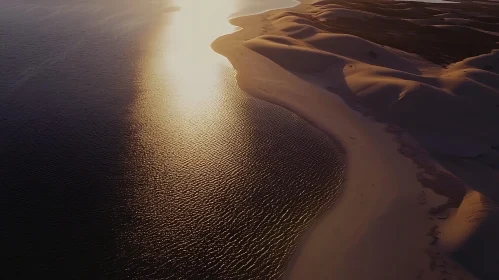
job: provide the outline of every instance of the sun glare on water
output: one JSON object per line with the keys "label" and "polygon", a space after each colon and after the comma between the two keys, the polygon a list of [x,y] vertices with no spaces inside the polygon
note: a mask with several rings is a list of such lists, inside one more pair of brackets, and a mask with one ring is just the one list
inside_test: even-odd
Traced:
{"label": "sun glare on water", "polygon": [[222,82],[227,80],[223,75],[233,75],[235,72],[227,71],[231,66],[228,60],[211,49],[212,42],[222,35],[234,32],[237,28],[229,23],[229,18],[233,16],[262,11],[274,7],[273,5],[293,5],[294,1],[286,0],[279,0],[268,2],[263,2],[244,0],[173,0],[165,3],[165,9],[169,11],[164,15],[164,21],[148,40],[150,52],[145,55],[147,68],[143,71],[141,81],[146,83],[147,87],[167,89],[169,98],[175,97],[175,103],[170,99],[168,107],[182,110],[186,117],[203,113],[210,113],[205,105],[221,97],[220,91]]}
{"label": "sun glare on water", "polygon": [[[229,81],[233,81],[234,72],[228,60],[211,49],[212,42],[220,36],[233,32],[237,28],[229,23],[228,19],[238,8],[237,1],[225,0],[204,1],[200,0],[177,0],[165,7],[167,11],[158,26],[144,41],[145,51],[141,62],[139,86],[141,92],[135,110],[137,120],[141,123],[148,123],[147,128],[143,127],[143,141],[162,138],[161,130],[172,130],[168,137],[178,144],[168,151],[181,154],[186,158],[201,158],[211,156],[205,151],[206,147],[221,154],[230,154],[231,147],[219,144],[224,142],[225,130],[232,126],[232,122],[240,121],[241,112],[226,109],[231,103],[231,95],[227,93]],[[161,150],[163,146],[150,143],[146,146]]]}
{"label": "sun glare on water", "polygon": [[168,80],[168,86],[178,100],[177,104],[171,104],[189,114],[199,114],[208,101],[217,97],[215,88],[219,82],[223,70],[230,66],[227,59],[214,52],[210,47],[211,43],[219,36],[235,31],[235,27],[229,24],[227,18],[235,9],[233,2],[220,0],[212,1],[186,0],[177,0],[173,6],[177,8],[176,12],[168,13],[168,23],[163,30],[157,34],[158,46],[164,46],[164,49],[158,49],[152,70],[163,78]]}
{"label": "sun glare on water", "polygon": [[[163,7],[164,13],[161,20],[151,32],[144,36],[137,82],[139,97],[133,110],[136,120],[144,130],[142,139],[153,139],[157,133],[161,139],[161,130],[174,130],[170,137],[175,137],[179,145],[174,148],[181,151],[183,145],[189,146],[189,153],[197,157],[201,156],[191,147],[197,147],[201,150],[214,143],[224,142],[224,132],[236,123],[240,126],[247,127],[244,123],[251,120],[246,117],[246,111],[240,103],[235,104],[233,91],[238,89],[235,83],[235,72],[226,58],[212,50],[211,45],[218,37],[234,32],[238,28],[229,23],[229,19],[236,15],[255,13],[286,3],[290,5],[295,3],[289,0],[277,0],[270,2],[262,2],[246,0],[174,0],[165,2]],[[230,153],[231,147],[223,146]],[[182,149],[182,153],[185,157],[187,153]],[[162,145],[156,145],[158,149]]]}

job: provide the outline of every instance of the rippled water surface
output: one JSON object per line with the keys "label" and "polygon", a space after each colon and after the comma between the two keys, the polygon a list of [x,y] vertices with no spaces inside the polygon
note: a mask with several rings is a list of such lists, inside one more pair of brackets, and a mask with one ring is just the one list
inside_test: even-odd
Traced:
{"label": "rippled water surface", "polygon": [[227,0],[121,1],[0,0],[0,153],[1,257],[6,279],[22,279],[46,276],[63,279],[269,279],[280,276],[299,237],[315,218],[334,201],[343,178],[341,155],[328,137],[291,113],[277,106],[249,97],[238,89],[234,78],[235,74],[226,59],[214,53],[209,46],[216,37],[234,30],[227,22],[227,17],[295,4],[290,1]]}

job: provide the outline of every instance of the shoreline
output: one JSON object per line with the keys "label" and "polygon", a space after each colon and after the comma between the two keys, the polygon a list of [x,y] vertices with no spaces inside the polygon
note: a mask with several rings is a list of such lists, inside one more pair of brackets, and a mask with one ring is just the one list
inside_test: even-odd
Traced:
{"label": "shoreline", "polygon": [[[292,18],[322,6],[312,6],[311,1],[303,1],[298,6],[232,19],[231,23],[242,28],[234,33],[219,38],[211,45],[215,51],[227,57],[237,72],[238,85],[248,94],[281,106],[295,113],[338,141],[346,151],[345,157],[347,178],[340,195],[335,204],[320,217],[303,236],[283,276],[284,279],[415,279],[476,279],[450,258],[443,249],[436,244],[439,239],[439,227],[445,226],[446,220],[460,204],[469,188],[433,159],[427,151],[411,135],[395,125],[384,122],[379,117],[354,108],[320,82],[326,75],[297,74],[301,72],[311,73],[328,72],[327,67],[322,67],[323,60],[331,59],[334,65],[338,60],[321,51],[308,49],[302,38],[314,36],[314,32],[307,33],[306,20]],[[386,63],[418,73],[422,71],[427,76],[437,73],[445,73],[446,69],[408,53],[387,47],[387,55],[393,54],[394,58]],[[345,65],[353,62],[355,68],[359,63],[345,58]],[[449,185],[455,192],[449,193]],[[287,17],[290,22],[282,23]],[[283,30],[289,31],[289,38]]]}
{"label": "shoreline", "polygon": [[[444,204],[446,199],[435,194],[430,190],[424,191],[429,207],[422,208],[418,204],[417,197],[423,190],[416,178],[417,168],[412,162],[399,154],[398,145],[390,134],[385,132],[385,125],[366,119],[355,112],[349,110],[345,104],[340,105],[344,111],[330,118],[344,114],[353,119],[352,122],[338,126],[325,127],[319,124],[313,116],[307,116],[292,105],[252,91],[243,85],[242,89],[252,95],[282,106],[294,112],[339,141],[346,150],[346,181],[342,188],[342,193],[333,206],[324,213],[302,238],[283,276],[284,279],[395,279],[401,275],[395,274],[392,278],[379,272],[380,278],[365,278],[375,272],[368,270],[366,275],[353,276],[357,266],[361,265],[358,260],[341,260],[346,254],[363,255],[371,254],[369,259],[375,260],[384,248],[372,248],[368,251],[360,246],[355,246],[366,236],[372,238],[389,234],[406,234],[404,242],[415,244],[408,253],[406,246],[399,246],[404,251],[397,255],[411,255],[417,258],[406,263],[415,263],[421,265],[417,269],[410,271],[410,275],[417,275],[422,271],[429,273],[429,262],[425,250],[432,239],[426,235],[435,224],[428,213],[430,208]],[[406,218],[419,219],[413,222],[414,228],[405,227],[405,232],[396,233],[399,229],[385,226],[382,233],[366,233],[372,225],[364,224],[379,221],[384,214],[386,222],[392,222],[396,218],[398,224],[403,224]],[[387,156],[381,149],[390,150],[390,157],[385,164],[387,166],[391,164],[393,168],[373,170],[371,164],[383,165],[378,159]],[[390,208],[406,203],[411,205],[405,209],[398,209],[397,217],[390,217]],[[410,193],[404,193],[397,187],[401,183],[409,185]],[[392,175],[402,172],[399,176],[385,177],[379,172],[388,172]],[[370,241],[363,242],[386,246],[386,242]],[[329,105],[338,105],[339,100],[328,100]],[[279,91],[283,88],[273,88],[269,93]],[[359,203],[366,205],[364,209],[358,209]],[[372,264],[370,268],[374,269],[379,265]],[[374,151],[368,159],[364,156]],[[341,237],[337,229],[342,229]],[[272,74],[280,73],[273,69]],[[381,145],[372,144],[380,142],[384,143]],[[355,148],[361,145],[362,149]],[[370,185],[371,189],[364,188]]]}

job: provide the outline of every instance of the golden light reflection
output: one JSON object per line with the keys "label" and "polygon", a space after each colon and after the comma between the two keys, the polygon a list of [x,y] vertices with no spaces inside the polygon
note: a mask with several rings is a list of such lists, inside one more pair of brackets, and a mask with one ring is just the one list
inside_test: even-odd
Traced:
{"label": "golden light reflection", "polygon": [[[293,4],[291,0],[256,1],[250,0],[174,0],[165,2],[163,20],[144,42],[145,49],[141,59],[139,80],[137,85],[141,92],[134,109],[135,118],[143,131],[140,137],[144,147],[155,147],[157,154],[165,154],[160,149],[169,150],[169,153],[202,160],[217,154],[221,157],[225,154],[225,161],[229,164],[233,150],[242,150],[237,148],[247,144],[244,139],[249,137],[251,125],[240,100],[236,102],[234,98],[235,82],[235,73],[228,60],[211,49],[212,42],[222,35],[233,32],[238,28],[229,24],[229,18],[235,15],[249,14]],[[233,139],[228,143],[227,136],[240,128],[237,139]],[[177,144],[166,147],[160,140],[167,138]],[[167,136],[164,131],[170,131]]]}
{"label": "golden light reflection", "polygon": [[[137,130],[135,147],[131,150],[135,161],[139,163],[133,171],[137,181],[136,195],[139,205],[133,205],[136,213],[161,213],[164,209],[164,203],[153,203],[160,193],[167,194],[168,206],[180,209],[168,214],[168,223],[156,223],[160,228],[174,221],[184,221],[200,215],[192,214],[201,209],[212,212],[212,217],[217,217],[218,199],[231,196],[230,191],[238,192],[238,188],[220,190],[221,184],[235,178],[245,178],[251,170],[244,168],[248,162],[252,162],[251,141],[254,126],[252,116],[243,97],[236,90],[235,73],[228,60],[211,49],[211,43],[218,37],[236,30],[228,21],[229,17],[243,10],[248,11],[249,0],[177,0],[172,3],[165,3],[165,16],[142,42],[137,81],[138,97],[131,110],[133,126]],[[186,222],[174,226],[178,229],[191,224]],[[202,223],[199,227],[210,227],[209,223]],[[151,219],[159,217],[153,215]]]}
{"label": "golden light reflection", "polygon": [[[234,80],[235,73],[226,58],[214,52],[210,47],[212,42],[218,37],[236,30],[227,20],[237,9],[237,1],[223,0],[204,1],[200,0],[177,0],[167,6],[171,12],[165,13],[164,20],[146,42],[146,51],[143,55],[139,84],[142,92],[140,104],[137,104],[137,119],[144,119],[147,115],[149,129],[143,132],[142,141],[146,141],[143,146],[167,149],[174,155],[204,161],[215,156],[230,159],[231,150],[235,148],[228,144],[226,139],[228,131],[237,125],[241,125],[243,112],[236,110],[234,104],[230,104],[230,97],[227,93],[227,80]],[[164,139],[165,135],[160,134],[165,130],[171,131],[167,136],[174,144],[166,146],[153,143],[157,141],[147,139]],[[157,154],[165,154],[158,150]]]}
{"label": "golden light reflection", "polygon": [[[140,163],[134,171],[136,178],[147,181],[146,187],[135,189],[138,204],[134,206],[137,211],[160,213],[164,210],[164,203],[152,203],[160,193],[167,194],[169,207],[179,208],[167,216],[169,223],[157,223],[161,227],[177,221],[184,221],[197,216],[196,212],[200,209],[211,212],[214,219],[219,208],[218,200],[228,196],[231,189],[220,191],[221,184],[231,177],[246,177],[244,166],[246,160],[251,161],[251,155],[247,147],[252,131],[251,118],[242,98],[236,90],[235,73],[228,60],[211,49],[211,43],[218,37],[233,31],[237,28],[229,24],[228,17],[236,11],[237,5],[231,0],[179,0],[173,5],[178,7],[165,14],[162,20],[143,42],[136,86],[139,92],[132,111],[134,125],[137,129],[137,147],[133,149],[134,159]],[[175,228],[187,231],[192,229],[182,228],[192,223],[179,223]],[[210,223],[202,223],[199,227],[210,227]],[[144,181],[139,181],[139,185],[144,185]],[[165,232],[162,227],[158,232]]]}
{"label": "golden light reflection", "polygon": [[220,97],[217,86],[220,82],[222,71],[230,66],[227,60],[211,50],[210,45],[219,36],[234,31],[234,27],[228,23],[227,18],[235,9],[233,1],[218,0],[214,1],[184,0],[178,0],[174,5],[180,9],[169,15],[169,23],[159,36],[159,40],[165,40],[160,44],[166,47],[162,50],[158,50],[157,59],[153,68],[158,73],[163,73],[163,78],[168,77],[168,85],[178,102],[172,105],[187,117],[192,117],[207,111],[205,106],[220,103],[213,100]]}
{"label": "golden light reflection", "polygon": [[258,1],[248,0],[174,0],[165,2],[166,8],[169,12],[165,16],[165,24],[161,24],[161,30],[155,33],[150,43],[154,53],[147,54],[147,65],[141,82],[152,88],[168,89],[169,100],[165,107],[187,118],[200,117],[208,117],[216,108],[206,106],[220,106],[221,90],[221,81],[227,73],[231,66],[228,60],[211,49],[211,43],[218,37],[235,31],[237,28],[229,23],[229,18],[235,15],[247,14],[255,12],[261,12],[270,8],[294,4],[291,0]]}

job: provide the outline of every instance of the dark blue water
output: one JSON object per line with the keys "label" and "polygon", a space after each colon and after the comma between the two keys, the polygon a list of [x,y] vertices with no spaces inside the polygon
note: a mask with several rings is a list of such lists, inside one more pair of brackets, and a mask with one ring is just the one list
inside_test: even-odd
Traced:
{"label": "dark blue water", "polygon": [[189,107],[175,87],[167,81],[160,87],[144,86],[144,61],[152,59],[150,39],[172,16],[167,1],[12,1],[0,0],[0,195],[1,225],[0,253],[3,279],[26,279],[47,277],[53,279],[273,279],[281,274],[300,236],[317,216],[334,202],[343,179],[342,157],[335,145],[327,136],[284,109],[250,97],[237,88],[230,67],[220,72],[218,86],[210,91],[216,93],[216,98],[197,100],[196,115],[182,115]]}

